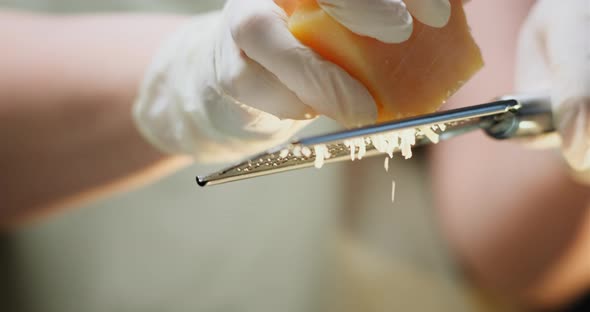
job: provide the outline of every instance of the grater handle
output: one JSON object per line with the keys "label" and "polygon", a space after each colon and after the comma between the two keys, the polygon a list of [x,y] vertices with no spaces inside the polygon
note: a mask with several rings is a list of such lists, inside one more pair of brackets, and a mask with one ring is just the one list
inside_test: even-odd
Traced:
{"label": "grater handle", "polygon": [[505,100],[510,99],[518,101],[518,106],[509,112],[501,115],[488,117],[489,125],[484,128],[485,132],[493,138],[500,140],[545,136],[556,131],[553,120],[552,106],[550,97],[546,95],[528,94],[524,95],[515,95],[503,96],[498,100]]}

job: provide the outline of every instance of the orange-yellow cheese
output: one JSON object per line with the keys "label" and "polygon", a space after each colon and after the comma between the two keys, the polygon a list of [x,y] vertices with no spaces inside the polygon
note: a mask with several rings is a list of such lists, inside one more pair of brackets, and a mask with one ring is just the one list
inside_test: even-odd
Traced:
{"label": "orange-yellow cheese", "polygon": [[483,66],[480,50],[471,36],[464,12],[461,0],[451,0],[452,8],[452,15],[448,24],[442,28],[433,28],[414,20],[414,31],[409,40],[398,44],[386,44],[374,39],[355,34],[340,24],[323,11],[314,0],[275,0],[289,15],[289,28],[295,37],[328,60],[339,65],[368,88],[378,105],[379,121],[387,121],[434,112],[456,91]]}

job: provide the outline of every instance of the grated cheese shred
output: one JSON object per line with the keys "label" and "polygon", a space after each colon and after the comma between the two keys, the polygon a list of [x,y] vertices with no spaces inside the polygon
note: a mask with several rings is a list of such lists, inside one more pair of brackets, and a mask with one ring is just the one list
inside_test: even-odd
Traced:
{"label": "grated cheese shred", "polygon": [[312,154],[311,150],[307,147],[303,147],[301,151],[302,154],[306,157],[310,157]]}
{"label": "grated cheese shred", "polygon": [[[444,132],[448,127],[444,124],[437,124],[429,126],[414,129],[408,129],[400,131],[377,135],[373,135],[367,138],[361,138],[346,140],[342,143],[349,150],[351,161],[360,160],[367,155],[367,145],[372,144],[377,151],[387,155],[384,160],[384,167],[386,172],[389,172],[390,164],[390,159],[392,159],[396,150],[400,150],[402,155],[405,159],[409,159],[413,156],[412,147],[416,145],[416,140],[417,136],[422,135],[435,144],[440,143],[440,135],[437,131]],[[323,167],[326,160],[332,156],[329,151],[326,145],[321,144],[313,147],[315,154],[315,167],[319,169]],[[297,157],[302,155],[306,157],[312,156],[312,151],[306,147],[295,147],[292,152]],[[391,199],[393,204],[395,201],[396,182],[392,181],[392,192]],[[285,158],[289,156],[289,149],[280,151],[280,157]]]}
{"label": "grated cheese shred", "polygon": [[[406,129],[401,131],[375,135],[365,138],[357,138],[343,141],[344,146],[349,150],[351,161],[362,160],[367,154],[367,145],[372,145],[379,153],[387,154],[389,158],[393,158],[395,151],[399,149],[404,159],[410,159],[413,155],[412,149],[416,144],[416,137],[422,135],[429,139],[432,143],[436,144],[440,142],[440,135],[436,130],[446,131],[446,124],[434,124],[434,125],[413,129]],[[316,156],[316,167],[321,168],[325,160],[331,157],[327,148],[325,145],[315,145],[314,149]],[[309,158],[312,154],[310,149],[306,147],[295,147],[292,152],[297,157],[304,156]],[[288,156],[290,150],[283,150],[280,155],[283,158]],[[385,166],[387,172],[389,167],[389,163],[386,159]]]}
{"label": "grated cheese shred", "polygon": [[437,144],[440,142],[440,137],[432,128],[428,127],[422,127],[424,128],[420,128],[420,130],[432,143]]}
{"label": "grated cheese shred", "polygon": [[321,144],[319,145],[314,146],[314,150],[316,155],[314,164],[316,168],[320,169],[324,166],[325,160],[330,159],[331,155],[326,145]]}

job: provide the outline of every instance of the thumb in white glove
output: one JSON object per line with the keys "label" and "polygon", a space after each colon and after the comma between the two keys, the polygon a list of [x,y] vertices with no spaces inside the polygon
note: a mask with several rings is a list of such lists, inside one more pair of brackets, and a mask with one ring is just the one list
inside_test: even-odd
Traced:
{"label": "thumb in white glove", "polygon": [[580,171],[590,170],[590,10],[590,0],[572,0],[568,1],[550,0],[539,0],[524,25],[521,34],[517,59],[517,90],[525,92],[551,91],[554,106],[555,122],[562,139],[562,148],[564,156],[573,169]]}
{"label": "thumb in white glove", "polygon": [[134,109],[135,120],[141,132],[155,145],[168,152],[193,155],[196,160],[208,162],[233,161],[283,142],[304,126],[317,114],[326,115],[346,126],[353,127],[371,123],[376,120],[377,110],[374,100],[364,86],[336,65],[326,61],[295,39],[287,29],[285,12],[271,0],[229,0],[224,11],[198,17],[176,33],[165,45],[154,61],[147,74]]}

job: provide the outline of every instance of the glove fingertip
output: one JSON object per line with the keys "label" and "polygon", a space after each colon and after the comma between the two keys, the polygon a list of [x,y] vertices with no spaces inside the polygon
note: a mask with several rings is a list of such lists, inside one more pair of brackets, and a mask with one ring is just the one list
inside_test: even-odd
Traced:
{"label": "glove fingertip", "polygon": [[321,8],[329,15],[352,32],[359,35],[373,38],[385,43],[400,43],[408,40],[413,31],[413,19],[402,1],[373,1],[370,3],[357,2],[356,0],[339,1],[331,0],[319,0],[318,2]]}
{"label": "glove fingertip", "polygon": [[409,10],[416,19],[425,24],[432,27],[439,28],[446,26],[450,19],[451,15],[451,5],[449,0],[405,0]]}
{"label": "glove fingertip", "polygon": [[394,27],[389,27],[380,32],[375,33],[374,38],[382,42],[387,43],[393,44],[400,43],[407,41],[411,36],[413,32],[413,22],[408,24]]}
{"label": "glove fingertip", "polygon": [[350,107],[342,117],[341,123],[346,127],[351,128],[355,128],[375,124],[378,116],[377,106],[375,101],[369,92],[366,90],[358,90],[355,97],[350,98]]}

